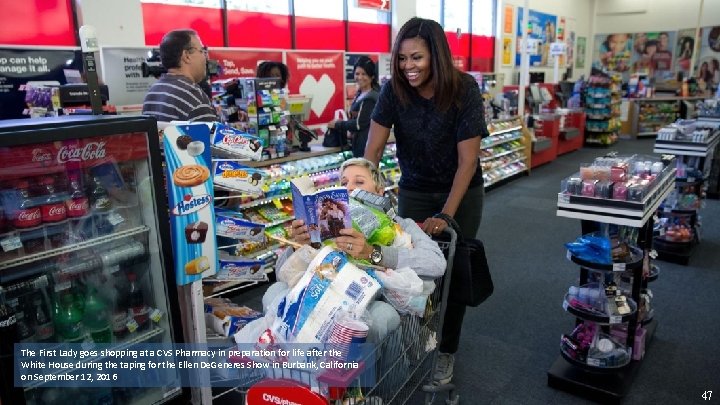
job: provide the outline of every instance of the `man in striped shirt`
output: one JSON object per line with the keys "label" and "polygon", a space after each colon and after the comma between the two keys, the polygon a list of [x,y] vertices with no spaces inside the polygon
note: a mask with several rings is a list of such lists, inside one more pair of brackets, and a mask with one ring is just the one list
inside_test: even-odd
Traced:
{"label": "man in striped shirt", "polygon": [[207,53],[197,33],[193,30],[175,30],[167,33],[163,38],[159,47],[161,63],[169,71],[152,85],[145,97],[143,105],[143,114],[156,117],[159,122],[182,121],[202,121],[209,122],[218,120],[215,110],[211,107],[208,95],[196,84],[206,79]]}

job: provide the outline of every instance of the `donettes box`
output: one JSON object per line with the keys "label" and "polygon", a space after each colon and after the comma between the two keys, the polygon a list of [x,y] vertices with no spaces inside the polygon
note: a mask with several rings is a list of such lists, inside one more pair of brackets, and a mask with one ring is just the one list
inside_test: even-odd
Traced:
{"label": "donettes box", "polygon": [[166,159],[166,169],[172,243],[174,256],[177,285],[184,285],[215,274],[217,270],[217,245],[215,235],[215,216],[213,202],[213,182],[211,174],[210,131],[208,124],[184,124],[167,127],[164,131],[164,147]]}

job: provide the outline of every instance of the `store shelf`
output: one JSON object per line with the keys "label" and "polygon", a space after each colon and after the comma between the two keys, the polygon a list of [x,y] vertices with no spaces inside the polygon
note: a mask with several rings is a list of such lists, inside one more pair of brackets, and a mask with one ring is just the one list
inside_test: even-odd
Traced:
{"label": "store shelf", "polygon": [[238,291],[256,286],[262,283],[267,283],[269,280],[267,274],[264,274],[264,280],[234,280],[230,281],[226,280],[216,280],[209,278],[203,279],[203,284],[212,284],[210,285],[205,285],[203,289],[204,293],[204,298],[208,298],[219,297],[229,293]]}
{"label": "store shelf", "polygon": [[524,169],[514,171],[494,180],[487,182],[484,184],[484,188],[488,188],[493,185],[507,179],[524,172],[527,171],[527,168],[522,168]]}
{"label": "store shelf", "polygon": [[505,156],[514,152],[521,151],[525,150],[525,146],[521,146],[521,147],[516,148],[506,151],[500,153],[489,157],[481,158],[479,161],[484,162],[492,160]]}
{"label": "store shelf", "polygon": [[[159,327],[155,327],[147,332],[141,332],[127,340],[112,344],[111,350],[118,351],[127,349],[136,344],[148,341],[154,337],[164,334],[165,330]],[[48,369],[46,373],[54,375],[61,374],[71,374],[82,369],[78,368],[74,368],[72,369]],[[96,363],[101,360],[106,358],[109,356],[97,356],[92,358],[88,358],[74,362],[72,363]],[[25,392],[44,385],[44,382],[38,382],[24,388]],[[52,348],[62,349],[65,343],[56,343],[58,344]]]}
{"label": "store shelf", "polygon": [[130,237],[148,232],[150,228],[144,225],[125,230],[112,233],[114,234],[97,237],[89,240],[58,248],[23,256],[15,259],[11,259],[0,263],[0,271],[9,268],[21,265],[29,264],[41,260],[53,258],[60,255],[74,252],[100,245],[105,243]]}
{"label": "store shelf", "polygon": [[568,250],[568,259],[582,267],[587,269],[610,272],[623,272],[627,270],[634,270],[642,267],[643,263],[643,251],[636,247],[630,245],[631,254],[630,261],[624,262],[615,262],[608,264],[599,263],[588,261],[573,255]]}
{"label": "store shelf", "polygon": [[627,323],[637,314],[637,304],[630,298],[626,296],[626,300],[631,309],[631,313],[624,315],[619,315],[615,316],[606,314],[603,315],[578,308],[570,305],[570,295],[566,293],[563,303],[563,309],[567,312],[579,318],[597,323],[603,325],[610,325]]}
{"label": "store shelf", "polygon": [[625,362],[616,366],[609,367],[607,366],[600,366],[598,360],[596,359],[589,358],[585,361],[580,361],[574,358],[563,350],[561,346],[561,354],[564,359],[569,363],[581,368],[592,371],[597,372],[616,372],[619,370],[624,368],[630,364],[632,360],[629,354]]}
{"label": "store shelf", "polygon": [[243,158],[221,149],[212,147],[213,156],[224,157],[242,162],[246,166],[254,168],[266,167],[271,165],[276,164],[300,160],[313,157],[322,156],[334,153],[338,153],[342,151],[340,147],[328,148],[318,145],[310,145],[311,151],[309,152],[293,152],[289,155],[284,157],[258,161],[253,161],[246,158]]}
{"label": "store shelf", "polygon": [[522,135],[518,136],[517,136],[505,139],[498,140],[491,143],[487,145],[481,145],[481,149],[487,149],[503,144],[513,141],[522,139]]}
{"label": "store shelf", "polygon": [[522,129],[522,126],[518,126],[510,128],[509,128],[497,131],[490,133],[489,137],[490,137],[514,131],[518,131]]}
{"label": "store shelf", "polygon": [[706,143],[670,140],[655,140],[654,153],[690,156],[705,157],[712,152],[720,141],[720,131],[715,131],[708,139]]}
{"label": "store shelf", "polygon": [[238,205],[238,210],[256,207],[267,204],[271,203],[276,200],[292,199],[291,193],[286,193],[288,194],[283,194],[270,197],[260,198],[247,203],[245,203]]}
{"label": "store shelf", "polygon": [[526,158],[525,156],[518,158],[508,162],[506,162],[498,166],[487,169],[489,172],[506,167],[515,163],[522,162],[523,162],[527,159]]}
{"label": "store shelf", "polygon": [[[642,227],[657,209],[662,202],[670,193],[674,189],[675,169],[663,170],[663,176],[657,180],[655,189],[639,202],[614,200],[570,195],[562,193],[558,193],[558,204],[557,215],[563,217],[636,227]],[[669,164],[674,167],[674,161]]]}

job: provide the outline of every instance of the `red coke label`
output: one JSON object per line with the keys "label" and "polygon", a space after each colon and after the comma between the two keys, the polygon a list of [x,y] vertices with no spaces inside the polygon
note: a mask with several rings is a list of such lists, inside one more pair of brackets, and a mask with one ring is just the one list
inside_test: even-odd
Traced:
{"label": "red coke label", "polygon": [[42,212],[40,207],[33,207],[31,208],[23,209],[17,212],[17,216],[13,219],[13,226],[17,228],[29,228],[37,226],[42,223]]}
{"label": "red coke label", "polygon": [[65,205],[62,203],[55,203],[51,204],[46,204],[41,207],[42,213],[42,222],[57,222],[66,219],[67,215]]}
{"label": "red coke label", "polygon": [[81,217],[87,215],[89,211],[89,203],[87,198],[81,197],[83,198],[79,198],[71,199],[66,201],[67,216],[73,218]]}

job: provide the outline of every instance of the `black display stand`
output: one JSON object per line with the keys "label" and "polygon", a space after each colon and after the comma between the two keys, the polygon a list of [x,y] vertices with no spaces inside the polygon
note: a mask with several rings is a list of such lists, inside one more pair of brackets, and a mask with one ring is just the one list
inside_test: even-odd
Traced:
{"label": "black display stand", "polygon": [[[656,189],[635,207],[618,207],[616,201],[606,200],[607,206],[603,205],[603,200],[594,199],[594,201],[569,198],[561,193],[558,197],[558,216],[562,216],[580,219],[583,235],[599,231],[601,223],[629,226],[639,228],[637,246],[638,252],[633,250],[629,263],[614,263],[610,265],[599,265],[585,262],[569,254],[569,259],[580,266],[580,286],[588,285],[590,271],[611,272],[632,283],[630,298],[639,308],[642,290],[647,287],[648,279],[643,279],[643,260],[647,260],[653,241],[654,214],[661,202],[669,195],[673,188],[674,169],[666,172],[659,178]],[[562,352],[547,372],[548,386],[596,401],[607,403],[618,403],[628,392],[640,367],[642,360],[631,360],[627,364],[612,368],[596,367],[589,364],[577,362]],[[627,338],[625,343],[628,348],[635,348],[635,332],[639,322],[638,318],[639,312],[636,306],[630,315],[603,318],[587,316],[575,310],[565,309],[576,317],[576,323],[586,320],[595,322],[603,328],[607,328],[613,324],[627,324]],[[657,327],[657,321],[651,319],[643,323],[645,330],[645,348],[647,348]],[[652,275],[654,280],[657,276],[657,270]]]}
{"label": "black display stand", "polygon": [[[714,130],[705,142],[697,142],[655,139],[654,153],[672,154],[676,156],[678,161],[687,165],[687,176],[675,179],[675,186],[679,195],[688,194],[694,194],[702,201],[709,178],[714,156],[720,142],[720,130]],[[665,234],[665,229],[659,229],[655,237],[654,246],[660,260],[684,265],[688,264],[697,245],[700,241],[700,231],[698,217],[698,209],[693,209],[686,207],[679,207],[666,201],[658,214],[673,221],[679,218],[689,226],[692,232],[692,238],[688,240],[679,240],[671,238]],[[697,174],[690,174],[691,171]]]}

